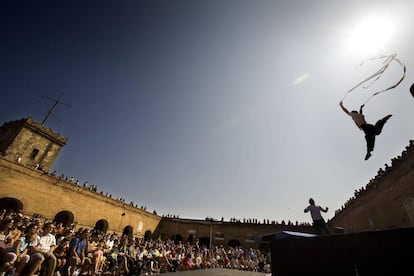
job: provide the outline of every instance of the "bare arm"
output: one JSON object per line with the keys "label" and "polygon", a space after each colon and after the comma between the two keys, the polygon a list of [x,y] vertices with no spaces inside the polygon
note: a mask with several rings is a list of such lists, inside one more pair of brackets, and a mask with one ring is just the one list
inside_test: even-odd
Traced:
{"label": "bare arm", "polygon": [[48,253],[53,253],[57,246],[56,245],[52,245],[50,248]]}
{"label": "bare arm", "polygon": [[328,207],[325,208],[319,207],[320,210],[326,213],[328,211]]}
{"label": "bare arm", "polygon": [[22,242],[19,238],[18,240],[16,240],[13,246],[13,251],[18,257],[19,253],[19,249],[21,246]]}
{"label": "bare arm", "polygon": [[341,100],[339,104],[343,111],[348,115],[350,115],[350,113],[344,106],[342,101]]}
{"label": "bare arm", "polygon": [[363,114],[363,110],[364,104],[360,106],[360,108],[359,113],[362,114]]}
{"label": "bare arm", "polygon": [[79,257],[76,251],[76,247],[75,246],[71,246],[69,249],[70,252],[72,256],[74,256],[78,259],[80,259],[80,255]]}

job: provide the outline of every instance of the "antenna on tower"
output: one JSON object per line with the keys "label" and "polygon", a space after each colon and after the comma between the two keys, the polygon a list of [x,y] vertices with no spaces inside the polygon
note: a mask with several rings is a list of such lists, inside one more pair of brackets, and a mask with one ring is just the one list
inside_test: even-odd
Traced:
{"label": "antenna on tower", "polygon": [[45,121],[46,122],[50,115],[52,115],[53,111],[58,104],[62,104],[67,106],[70,107],[72,106],[70,105],[65,103],[60,101],[60,100],[63,96],[64,93],[62,92],[59,97],[58,99],[54,99],[47,96],[43,96],[51,100],[55,101],[55,102],[51,108],[49,109],[47,114],[43,120],[41,124],[44,125]]}

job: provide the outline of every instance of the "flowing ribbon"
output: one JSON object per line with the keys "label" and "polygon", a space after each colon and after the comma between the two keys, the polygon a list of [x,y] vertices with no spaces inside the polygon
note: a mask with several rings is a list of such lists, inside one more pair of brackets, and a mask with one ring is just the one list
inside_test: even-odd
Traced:
{"label": "flowing ribbon", "polygon": [[[391,54],[393,55],[385,56],[386,55],[379,56],[369,59],[368,60],[370,61],[378,59],[382,59],[385,58],[384,65],[376,72],[372,75],[356,85],[354,87],[347,91],[347,92],[343,98],[342,101],[347,97],[347,95],[362,85],[368,83],[366,82],[370,81],[372,82],[367,85],[362,87],[365,89],[369,88],[373,83],[379,79],[389,66],[391,62],[395,61],[398,62],[403,69],[403,74],[400,80],[396,83],[382,90],[378,91],[374,93],[365,101],[364,105],[375,96],[379,94],[387,91],[392,89],[396,87],[405,79],[406,73],[406,68],[405,64],[398,59],[396,58],[396,54]],[[361,66],[367,61],[367,60],[366,60],[361,63]]]}

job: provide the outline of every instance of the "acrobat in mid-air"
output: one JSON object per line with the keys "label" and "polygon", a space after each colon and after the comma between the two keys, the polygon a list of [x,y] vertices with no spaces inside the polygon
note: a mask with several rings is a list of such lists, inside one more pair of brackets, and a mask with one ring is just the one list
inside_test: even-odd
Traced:
{"label": "acrobat in mid-air", "polygon": [[382,130],[384,125],[387,121],[392,115],[388,115],[377,121],[375,125],[370,124],[366,122],[365,117],[363,114],[363,109],[364,105],[361,105],[359,112],[355,110],[349,112],[344,106],[342,100],[339,104],[343,111],[350,116],[360,130],[364,131],[365,135],[366,142],[367,148],[367,152],[365,158],[366,161],[371,157],[371,153],[374,149],[375,141],[375,136],[379,135]]}

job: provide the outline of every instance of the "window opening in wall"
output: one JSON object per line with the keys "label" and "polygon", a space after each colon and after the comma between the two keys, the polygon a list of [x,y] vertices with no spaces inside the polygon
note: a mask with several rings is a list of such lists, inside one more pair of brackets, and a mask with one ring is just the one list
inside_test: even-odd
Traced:
{"label": "window opening in wall", "polygon": [[4,198],[0,198],[0,210],[12,210],[16,212],[21,212],[23,209],[23,203],[19,200],[15,198],[3,197]]}
{"label": "window opening in wall", "polygon": [[241,245],[240,241],[236,240],[231,240],[228,242],[228,246],[233,247],[233,248],[241,246]]}
{"label": "window opening in wall", "polygon": [[224,240],[224,233],[222,232],[215,232],[215,234],[214,239],[217,240]]}
{"label": "window opening in wall", "polygon": [[94,230],[98,232],[106,233],[108,228],[108,223],[105,219],[101,219],[97,221],[95,225]]}
{"label": "window opening in wall", "polygon": [[256,239],[255,241],[255,236],[252,234],[247,234],[246,237],[245,242],[248,243],[255,243]]}
{"label": "window opening in wall", "polygon": [[54,222],[56,222],[56,224],[62,223],[63,225],[63,226],[67,227],[73,223],[74,221],[74,215],[72,212],[68,211],[61,211],[55,215]]}
{"label": "window opening in wall", "polygon": [[152,231],[148,230],[146,232],[145,230],[144,239],[145,241],[149,241],[151,238],[152,233],[150,232]]}
{"label": "window opening in wall", "polygon": [[39,149],[35,149],[37,148],[33,149],[33,150],[30,156],[30,159],[34,160],[38,153],[39,153]]}
{"label": "window opening in wall", "polygon": [[128,225],[128,226],[125,227],[123,231],[123,236],[127,236],[130,240],[132,237],[133,233],[133,229],[132,227]]}

